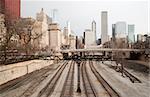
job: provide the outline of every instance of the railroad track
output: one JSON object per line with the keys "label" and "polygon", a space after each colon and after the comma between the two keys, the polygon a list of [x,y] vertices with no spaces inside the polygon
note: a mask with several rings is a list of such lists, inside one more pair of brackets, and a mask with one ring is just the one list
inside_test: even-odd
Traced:
{"label": "railroad track", "polygon": [[[40,75],[40,76],[35,78],[33,82],[31,82],[31,86],[22,93],[19,97],[30,97],[35,91],[37,86],[49,75],[50,68],[46,68],[44,72],[41,74]],[[60,64],[57,68],[56,66],[56,69],[60,67]]]}
{"label": "railroad track", "polygon": [[7,92],[14,89],[20,87],[25,81],[26,83],[26,81],[31,79],[31,76],[35,75],[33,74],[35,73],[31,73],[30,75],[26,75],[21,77],[21,78],[13,80],[14,81],[11,81],[5,85],[5,84],[0,87],[0,94],[5,93],[3,92]]}
{"label": "railroad track", "polygon": [[71,65],[68,72],[65,82],[63,86],[63,91],[62,89],[61,96],[59,97],[73,97],[73,92],[74,84],[73,86],[74,82],[74,71],[75,61],[72,61]]}
{"label": "railroad track", "polygon": [[52,95],[50,94],[52,94],[59,79],[63,71],[67,65],[68,63],[68,61],[66,61],[58,70],[48,83],[40,92],[37,97],[48,97]]}
{"label": "railroad track", "polygon": [[33,94],[36,89],[37,86],[49,75],[48,71],[50,70],[46,70],[41,74],[40,75],[37,79],[37,76],[34,80],[33,82],[32,80],[30,87],[28,88],[19,96],[17,97],[29,97]]}
{"label": "railroad track", "polygon": [[101,84],[110,96],[111,97],[120,97],[118,93],[110,86],[107,82],[100,74],[93,65],[93,62],[91,61],[89,61],[89,64],[92,71],[96,77],[97,79]]}
{"label": "railroad track", "polygon": [[97,97],[97,95],[92,85],[91,81],[87,72],[86,63],[86,62],[85,60],[82,64],[81,69],[81,74],[84,88],[86,97]]}
{"label": "railroad track", "polygon": [[[50,72],[48,71],[52,70],[52,69],[53,65],[49,65],[51,66],[48,66],[39,70],[36,71],[24,76],[23,77],[13,81],[14,82],[10,82],[10,85],[6,85],[6,86],[1,88],[0,90],[0,94],[9,92],[11,90],[16,89],[24,85],[28,85],[26,84],[31,83],[29,87],[22,93],[17,97],[28,97],[35,91],[37,86],[48,76]],[[60,65],[55,68],[53,70],[59,68]]]}
{"label": "railroad track", "polygon": [[53,67],[51,65],[47,67],[47,69],[44,68],[40,70],[38,70],[27,75],[23,76],[22,77],[12,81],[13,82],[9,82],[8,85],[5,86],[1,86],[0,90],[0,94],[4,92],[8,92],[9,91],[17,88],[32,81],[34,79],[40,76],[49,71],[49,68]]}
{"label": "railroad track", "polygon": [[142,83],[139,79],[129,72],[125,69],[123,71],[125,75],[129,78],[132,83],[139,82],[137,83]]}
{"label": "railroad track", "polygon": [[[132,74],[126,69],[124,67],[123,72],[128,78],[129,78],[132,83],[143,83],[139,80],[140,79],[136,77]],[[115,68],[116,67],[109,64],[103,63],[104,64],[111,68],[113,68],[115,71],[116,69]],[[122,72],[122,70],[120,66],[119,68],[119,72]]]}

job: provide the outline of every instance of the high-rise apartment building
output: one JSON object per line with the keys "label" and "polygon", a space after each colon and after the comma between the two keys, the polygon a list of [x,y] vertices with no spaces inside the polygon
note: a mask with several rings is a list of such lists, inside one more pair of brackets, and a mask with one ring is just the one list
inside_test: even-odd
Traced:
{"label": "high-rise apartment building", "polygon": [[101,14],[101,38],[102,44],[103,44],[108,41],[108,22],[107,11],[102,11]]}
{"label": "high-rise apartment building", "polygon": [[21,1],[22,0],[0,0],[0,13],[6,14],[5,15],[6,20],[10,21],[11,20],[19,19],[20,17],[20,7],[21,3],[20,5]]}

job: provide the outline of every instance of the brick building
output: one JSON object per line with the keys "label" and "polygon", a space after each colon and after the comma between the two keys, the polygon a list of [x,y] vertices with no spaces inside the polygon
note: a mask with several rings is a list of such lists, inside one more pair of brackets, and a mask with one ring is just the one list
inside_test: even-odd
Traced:
{"label": "brick building", "polygon": [[21,1],[19,0],[0,0],[0,13],[6,14],[5,15],[6,20],[10,21],[11,20],[15,20],[20,18],[20,7],[21,3],[20,5]]}

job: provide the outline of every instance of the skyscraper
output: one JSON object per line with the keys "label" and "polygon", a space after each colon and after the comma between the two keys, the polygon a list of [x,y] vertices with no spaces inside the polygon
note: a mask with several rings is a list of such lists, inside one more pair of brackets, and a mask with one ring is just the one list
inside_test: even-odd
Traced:
{"label": "skyscraper", "polygon": [[20,2],[22,1],[18,0],[0,0],[0,13],[6,14],[5,15],[7,21],[8,19],[8,21],[20,18]]}
{"label": "skyscraper", "polygon": [[60,48],[62,40],[61,42],[61,37],[60,33],[61,35],[61,31],[58,23],[52,23],[49,25],[50,37],[50,49],[57,50],[61,49]]}
{"label": "skyscraper", "polygon": [[70,21],[67,22],[68,34],[67,32],[68,36],[72,33],[71,32]]}
{"label": "skyscraper", "polygon": [[41,46],[41,48],[47,48],[45,47],[50,46],[50,33],[48,32],[49,26],[49,24],[53,23],[52,22],[52,18],[50,17],[45,13],[43,8],[42,7],[41,11],[36,14],[36,20],[39,24],[41,26],[36,29],[38,30],[34,32],[38,32],[42,34],[42,36],[40,38],[40,42],[39,43]]}
{"label": "skyscraper", "polygon": [[128,25],[128,42],[130,43],[134,43],[135,42],[134,35],[134,27],[136,27],[132,24],[133,25]]}
{"label": "skyscraper", "polygon": [[93,19],[92,24],[92,31],[94,34],[95,42],[96,44],[96,23]]}
{"label": "skyscraper", "polygon": [[114,48],[116,44],[116,35],[115,28],[116,24],[112,24],[112,42],[113,40],[112,47]]}
{"label": "skyscraper", "polygon": [[102,11],[101,14],[101,38],[102,44],[103,44],[108,41],[108,22],[107,15],[107,11]]}
{"label": "skyscraper", "polygon": [[118,21],[120,22],[117,22],[115,28],[116,26],[115,30],[116,34],[116,38],[126,38],[126,22],[122,21]]}
{"label": "skyscraper", "polygon": [[90,30],[92,29],[85,29],[84,36],[85,40],[84,43],[85,41],[85,46],[88,47],[92,46],[96,44],[95,39],[95,37],[93,31]]}

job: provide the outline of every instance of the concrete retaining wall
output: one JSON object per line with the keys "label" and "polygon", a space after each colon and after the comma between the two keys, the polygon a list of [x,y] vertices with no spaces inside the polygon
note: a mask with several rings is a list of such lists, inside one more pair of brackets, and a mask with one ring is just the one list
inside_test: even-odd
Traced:
{"label": "concrete retaining wall", "polygon": [[32,60],[30,61],[22,62],[14,64],[12,64],[4,66],[0,66],[0,85],[5,83],[16,78],[20,77],[24,75],[32,72],[36,70],[40,69],[44,67],[52,64],[53,62],[54,61],[39,60]]}

